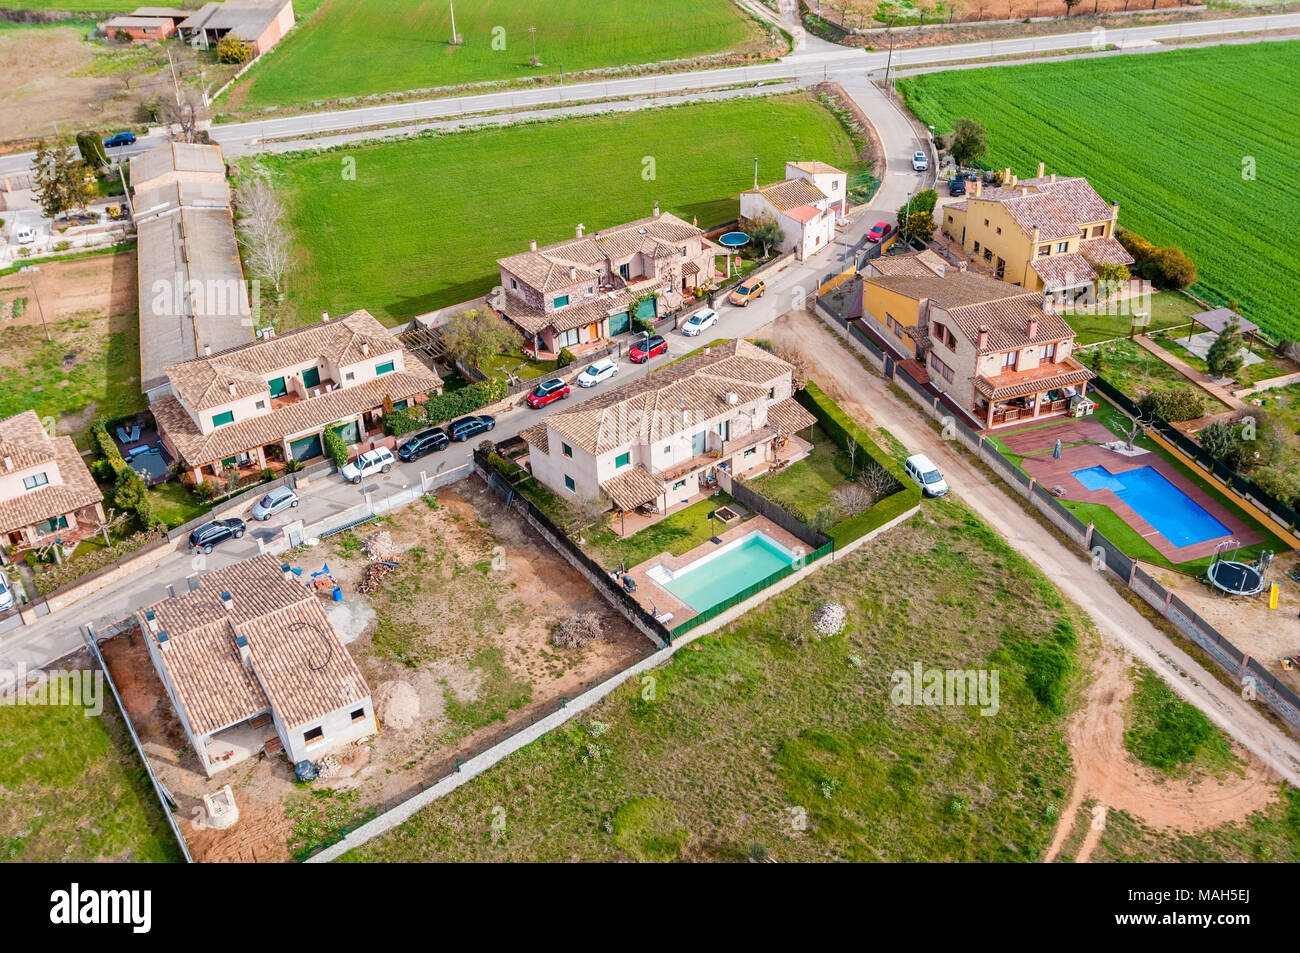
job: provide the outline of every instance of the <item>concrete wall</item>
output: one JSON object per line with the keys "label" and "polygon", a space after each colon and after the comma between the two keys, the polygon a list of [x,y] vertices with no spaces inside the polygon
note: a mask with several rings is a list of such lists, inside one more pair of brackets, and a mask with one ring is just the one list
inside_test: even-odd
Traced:
{"label": "concrete wall", "polygon": [[[292,763],[308,759],[314,761],[350,742],[377,734],[379,729],[371,696],[367,695],[361,700],[341,707],[321,718],[288,728],[280,734]],[[324,733],[320,740],[308,744],[304,738],[306,732],[320,726]],[[365,714],[358,720],[353,721],[351,713],[359,709]],[[280,724],[278,716],[275,723]]]}

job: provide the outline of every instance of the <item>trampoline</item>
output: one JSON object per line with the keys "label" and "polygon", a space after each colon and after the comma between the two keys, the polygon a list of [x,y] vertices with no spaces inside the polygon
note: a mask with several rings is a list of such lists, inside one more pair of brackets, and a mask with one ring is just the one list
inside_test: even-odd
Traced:
{"label": "trampoline", "polygon": [[717,239],[718,243],[728,248],[739,248],[745,246],[749,241],[749,236],[745,233],[737,231],[733,231],[724,234]]}
{"label": "trampoline", "polygon": [[[1207,581],[1217,589],[1230,595],[1257,595],[1266,588],[1265,576],[1273,555],[1266,551],[1253,563],[1244,562],[1235,558],[1241,546],[1234,538],[1220,542],[1215,548],[1211,563],[1206,572]],[[1232,558],[1224,558],[1223,554],[1229,546],[1234,546]]]}

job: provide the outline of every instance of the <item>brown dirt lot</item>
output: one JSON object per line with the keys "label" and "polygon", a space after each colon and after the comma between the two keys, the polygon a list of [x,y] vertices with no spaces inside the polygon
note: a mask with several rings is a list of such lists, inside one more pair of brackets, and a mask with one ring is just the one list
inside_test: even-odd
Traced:
{"label": "brown dirt lot", "polygon": [[[109,315],[135,313],[138,308],[136,251],[127,251],[69,260],[40,263],[38,271],[0,276],[0,303],[7,303],[18,297],[26,297],[30,300],[22,317],[4,322],[4,326],[40,324],[42,308],[47,322],[57,322],[63,318],[90,313]],[[40,308],[36,307],[35,297],[39,298]]]}
{"label": "brown dirt lot", "polygon": [[[586,580],[566,563],[515,513],[506,511],[480,480],[460,481],[438,496],[436,510],[421,501],[289,558],[307,574],[327,563],[359,634],[336,622],[373,691],[385,681],[405,681],[419,696],[419,717],[403,731],[383,725],[377,737],[333,754],[344,765],[340,775],[313,783],[309,792],[295,783],[284,755],[248,759],[208,780],[183,734],[137,634],[133,648],[122,637],[105,644],[105,654],[155,768],[181,805],[182,827],[196,861],[289,861],[335,840],[339,828],[389,808],[453,771],[457,759],[466,760],[589,688],[649,654],[655,647],[609,607]],[[548,643],[553,626],[578,609],[599,611],[607,624],[603,638],[582,650],[560,650]],[[381,591],[365,597],[356,592],[369,561],[359,547],[381,530],[390,533],[402,566],[386,576]],[[189,823],[204,794],[218,790],[230,783],[242,817],[226,831],[206,830]]]}

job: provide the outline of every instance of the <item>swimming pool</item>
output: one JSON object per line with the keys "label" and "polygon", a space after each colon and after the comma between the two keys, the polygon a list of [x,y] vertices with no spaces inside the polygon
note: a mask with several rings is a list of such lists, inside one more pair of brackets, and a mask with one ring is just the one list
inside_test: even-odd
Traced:
{"label": "swimming pool", "polygon": [[1111,490],[1159,533],[1176,546],[1186,546],[1229,535],[1231,531],[1187,496],[1157,470],[1150,466],[1114,474],[1101,465],[1072,472],[1074,476],[1089,490]]}
{"label": "swimming pool", "polygon": [[722,602],[802,558],[760,530],[756,530],[675,571],[656,565],[649,573],[650,577],[697,612],[702,612]]}
{"label": "swimming pool", "polygon": [[168,463],[161,448],[156,446],[147,449],[139,450],[129,455],[127,459],[130,466],[139,473],[146,481],[161,477],[167,473]]}

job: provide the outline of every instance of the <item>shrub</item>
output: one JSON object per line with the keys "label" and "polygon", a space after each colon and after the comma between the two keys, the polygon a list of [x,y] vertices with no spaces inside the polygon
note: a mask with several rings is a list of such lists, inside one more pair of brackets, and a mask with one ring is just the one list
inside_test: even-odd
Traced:
{"label": "shrub", "polygon": [[813,531],[828,536],[830,531],[838,520],[837,508],[831,504],[827,504],[818,509],[808,524]]}
{"label": "shrub", "polygon": [[285,463],[284,472],[291,474],[300,471],[304,468],[304,464],[296,458],[290,457]]}
{"label": "shrub", "polygon": [[1244,447],[1239,427],[1224,421],[1215,421],[1197,433],[1197,439],[1206,451],[1229,466],[1237,470]]}
{"label": "shrub", "polygon": [[347,445],[341,436],[333,428],[326,428],[323,435],[323,446],[327,457],[340,469],[347,463],[348,457]]}
{"label": "shrub", "polygon": [[57,252],[63,252],[69,250],[71,247],[71,242],[67,240],[60,240],[53,245],[53,250]]}
{"label": "shrub", "polygon": [[117,474],[112,500],[119,509],[135,513],[143,530],[151,530],[157,522],[144,482],[140,475],[130,467],[124,466]]}
{"label": "shrub", "polygon": [[1298,474],[1270,466],[1265,466],[1258,469],[1252,473],[1250,478],[1259,489],[1292,508],[1300,505],[1300,474]]}
{"label": "shrub", "polygon": [[502,378],[492,378],[486,381],[469,385],[449,394],[433,395],[422,405],[394,411],[384,417],[385,434],[396,436],[471,413],[480,408],[505,398],[508,390],[507,382]]}
{"label": "shrub", "polygon": [[209,502],[215,497],[216,491],[212,483],[206,480],[194,484],[191,488],[191,493],[200,502]]}
{"label": "shrub", "polygon": [[224,64],[243,64],[249,61],[253,55],[253,45],[241,39],[232,32],[227,32],[218,42],[216,49],[218,61]]}
{"label": "shrub", "polygon": [[1169,422],[1192,420],[1205,415],[1205,397],[1200,391],[1189,387],[1180,387],[1172,390],[1157,392],[1148,391],[1143,393],[1138,402],[1140,408],[1146,414],[1153,414]]}
{"label": "shrub", "polygon": [[1181,290],[1196,282],[1197,274],[1196,266],[1180,248],[1169,246],[1158,248],[1147,265],[1148,273],[1146,277],[1162,287],[1175,290]]}
{"label": "shrub", "polygon": [[1157,248],[1139,234],[1131,231],[1120,231],[1116,238],[1135,260],[1133,269],[1140,271],[1141,267],[1151,258]]}
{"label": "shrub", "polygon": [[572,364],[576,359],[574,354],[566,347],[562,349],[557,357],[557,368],[563,368]]}
{"label": "shrub", "polygon": [[262,469],[259,474],[260,479],[264,482],[268,482],[275,479],[276,475],[274,470],[268,467]]}
{"label": "shrub", "polygon": [[1238,322],[1233,319],[1226,323],[1224,329],[1215,339],[1206,353],[1206,362],[1210,373],[1218,377],[1231,377],[1239,371],[1244,361],[1241,351],[1243,344]]}
{"label": "shrub", "polygon": [[[90,549],[61,565],[33,563],[36,570],[34,583],[36,591],[43,595],[47,595],[87,574],[109,565],[126,555],[139,549],[156,539],[152,533],[138,532],[130,536],[116,541],[110,547]],[[35,556],[29,552],[28,557]]]}

